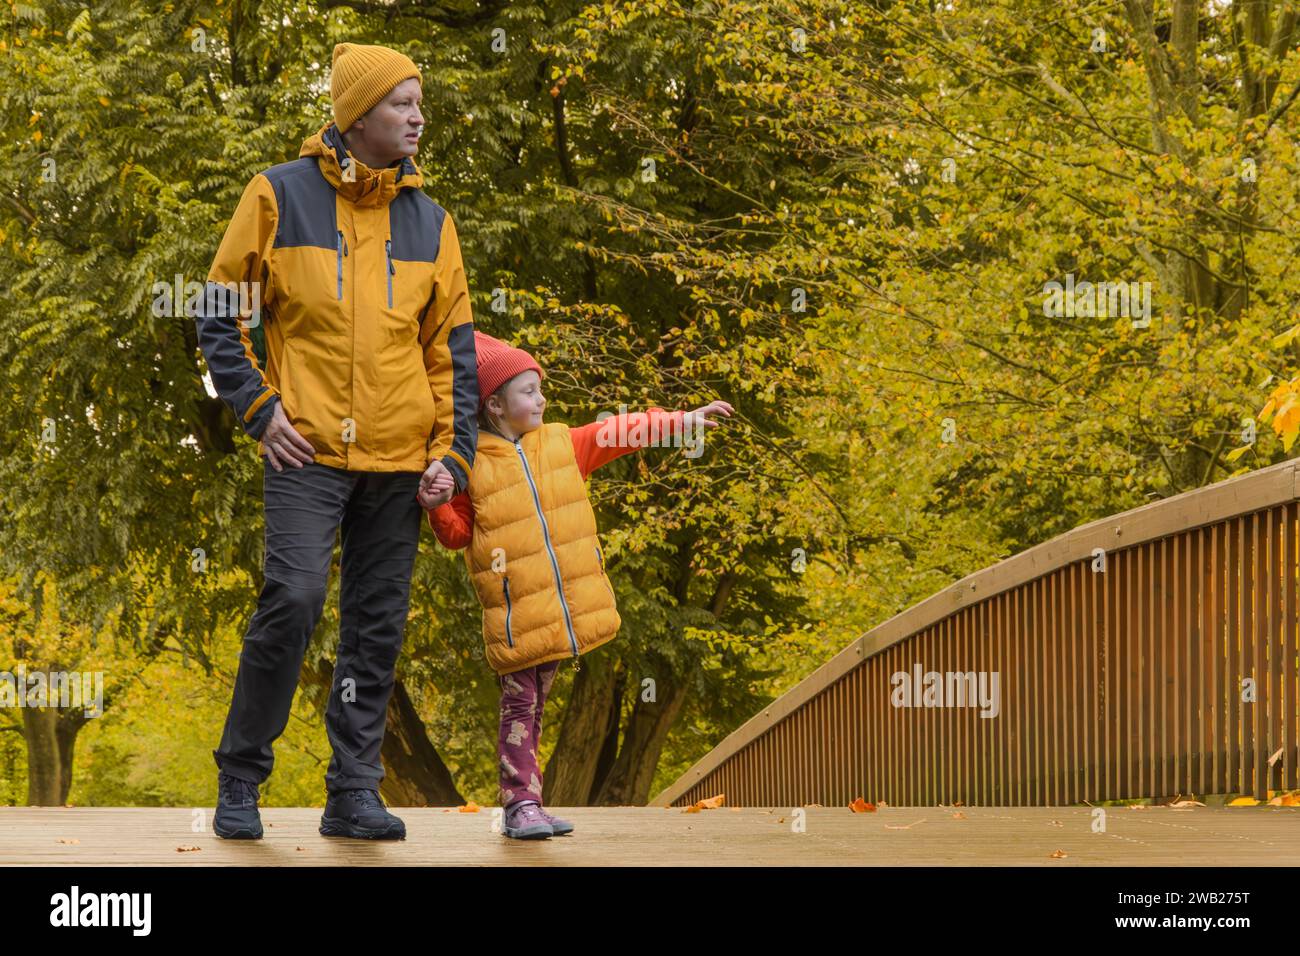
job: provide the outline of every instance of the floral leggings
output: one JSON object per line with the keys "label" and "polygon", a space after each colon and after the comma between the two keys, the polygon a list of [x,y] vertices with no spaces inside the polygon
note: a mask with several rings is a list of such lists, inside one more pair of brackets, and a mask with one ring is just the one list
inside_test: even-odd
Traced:
{"label": "floral leggings", "polygon": [[502,693],[500,709],[500,727],[498,740],[500,801],[504,808],[529,800],[542,804],[542,774],[537,757],[544,705],[560,662],[552,661],[499,676]]}

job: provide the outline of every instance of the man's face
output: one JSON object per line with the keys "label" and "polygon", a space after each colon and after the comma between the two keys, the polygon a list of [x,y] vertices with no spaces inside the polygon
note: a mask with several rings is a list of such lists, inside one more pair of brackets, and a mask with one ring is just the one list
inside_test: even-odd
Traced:
{"label": "man's face", "polygon": [[419,138],[424,122],[420,107],[422,96],[419,80],[413,77],[398,84],[387,96],[353,124],[348,131],[348,139],[359,147],[357,152],[381,159],[381,165],[388,166],[406,156],[414,156],[418,152]]}

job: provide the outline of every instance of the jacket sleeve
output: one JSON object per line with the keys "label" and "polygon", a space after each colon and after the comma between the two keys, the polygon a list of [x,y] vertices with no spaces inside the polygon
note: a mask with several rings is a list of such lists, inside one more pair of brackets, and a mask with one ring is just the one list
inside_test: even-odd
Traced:
{"label": "jacket sleeve", "polygon": [[579,468],[584,479],[601,466],[636,449],[649,446],[677,433],[681,428],[684,412],[679,410],[670,412],[658,407],[652,407],[645,412],[613,415],[586,425],[569,429]]}
{"label": "jacket sleeve", "polygon": [[[266,378],[254,348],[254,341],[263,342],[261,324],[271,294],[269,256],[277,227],[278,213],[272,185],[261,172],[248,183],[222,239],[207,278],[196,314],[198,338],[217,395],[229,406],[249,436],[260,439],[270,421],[279,393]],[[246,319],[241,315],[241,287],[252,314]]]}
{"label": "jacket sleeve", "polygon": [[460,493],[447,502],[427,512],[428,521],[437,539],[443,546],[453,550],[457,550],[468,546],[472,540],[474,517],[473,505],[468,493]]}
{"label": "jacket sleeve", "polygon": [[471,306],[456,228],[449,213],[445,212],[434,276],[434,291],[432,301],[422,317],[420,334],[425,366],[435,406],[435,422],[426,464],[440,459],[453,477],[457,494],[465,490],[474,460],[477,442],[478,376]]}

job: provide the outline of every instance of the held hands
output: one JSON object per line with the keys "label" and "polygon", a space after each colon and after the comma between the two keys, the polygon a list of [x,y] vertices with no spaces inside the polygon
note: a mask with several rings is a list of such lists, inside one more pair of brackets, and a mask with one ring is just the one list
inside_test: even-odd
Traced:
{"label": "held hands", "polygon": [[453,477],[440,460],[434,460],[421,477],[416,497],[421,506],[427,510],[431,510],[451,500],[455,493]]}
{"label": "held hands", "polygon": [[314,461],[315,450],[311,444],[291,426],[284,412],[282,402],[275,401],[271,419],[261,436],[266,454],[276,471],[283,471],[283,464],[301,468],[304,464]]}

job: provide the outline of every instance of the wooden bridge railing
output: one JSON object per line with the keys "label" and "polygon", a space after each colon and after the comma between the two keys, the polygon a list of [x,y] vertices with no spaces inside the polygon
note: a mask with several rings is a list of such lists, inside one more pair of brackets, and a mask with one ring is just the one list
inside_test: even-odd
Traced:
{"label": "wooden bridge railing", "polygon": [[1293,460],[1088,524],[969,576],[874,628],[741,727],[653,800],[653,805],[684,805],[723,792],[731,806],[844,805],[859,796],[896,805],[1044,805],[1182,794],[1243,793],[1264,800],[1267,791],[1298,788],[1297,512],[1300,473]]}

